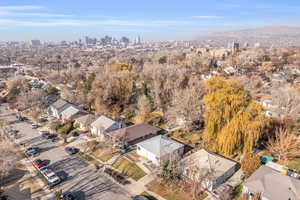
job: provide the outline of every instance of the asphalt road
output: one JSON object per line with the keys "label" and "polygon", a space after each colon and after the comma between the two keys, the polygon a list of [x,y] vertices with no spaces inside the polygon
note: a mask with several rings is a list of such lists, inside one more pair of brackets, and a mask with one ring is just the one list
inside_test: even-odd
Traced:
{"label": "asphalt road", "polygon": [[56,186],[50,194],[48,199],[53,199],[53,193],[61,188],[64,193],[65,191],[73,192],[78,199],[83,200],[131,200],[130,195],[122,188],[117,184],[113,182],[102,174],[101,172],[96,172],[94,166],[90,165],[76,155],[71,156],[67,154],[62,146],[58,146],[54,143],[48,141],[40,136],[37,129],[32,129],[30,124],[27,122],[22,122],[16,121],[16,118],[13,112],[5,109],[5,105],[0,105],[0,118],[10,121],[15,121],[15,123],[11,124],[12,128],[19,131],[18,137],[16,140],[17,143],[24,143],[26,147],[32,146],[41,148],[41,153],[33,159],[39,158],[47,163],[49,168],[56,172],[60,176],[66,176],[67,178],[65,181]]}

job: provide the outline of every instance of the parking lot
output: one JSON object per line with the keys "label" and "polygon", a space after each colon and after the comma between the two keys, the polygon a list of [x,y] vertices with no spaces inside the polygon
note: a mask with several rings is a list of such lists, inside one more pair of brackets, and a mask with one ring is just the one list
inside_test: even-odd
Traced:
{"label": "parking lot", "polygon": [[0,118],[5,119],[8,121],[14,121],[11,125],[13,129],[19,131],[17,137],[16,142],[20,144],[24,144],[24,147],[37,147],[40,149],[40,153],[32,159],[36,159],[38,158],[46,162],[47,166],[53,170],[58,175],[67,179],[52,189],[52,191],[47,195],[46,199],[53,199],[54,191],[62,190],[64,192],[68,191],[73,193],[79,199],[98,200],[127,200],[131,199],[129,194],[117,184],[113,182],[98,171],[96,171],[94,166],[90,165],[76,155],[70,155],[66,153],[63,146],[57,146],[56,143],[51,142],[40,136],[37,129],[32,129],[30,123],[17,121],[13,112],[6,110],[4,104],[0,108]]}

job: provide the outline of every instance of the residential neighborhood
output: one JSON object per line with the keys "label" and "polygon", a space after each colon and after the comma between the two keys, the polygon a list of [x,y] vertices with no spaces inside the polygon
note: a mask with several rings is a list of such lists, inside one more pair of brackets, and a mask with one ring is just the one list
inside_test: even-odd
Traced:
{"label": "residential neighborhood", "polygon": [[0,6],[0,200],[300,200],[300,2],[291,0],[270,2],[221,0],[215,1],[103,1],[91,1],[25,0],[19,3],[15,0],[1,0]]}

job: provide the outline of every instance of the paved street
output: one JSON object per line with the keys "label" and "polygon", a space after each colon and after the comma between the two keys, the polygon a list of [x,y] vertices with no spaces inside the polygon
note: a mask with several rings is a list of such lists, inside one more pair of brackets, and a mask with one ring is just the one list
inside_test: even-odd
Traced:
{"label": "paved street", "polygon": [[[78,199],[97,200],[129,200],[130,198],[128,193],[118,185],[99,172],[96,172],[94,166],[90,165],[80,158],[75,155],[71,156],[67,154],[62,146],[58,146],[54,143],[48,141],[39,135],[38,130],[32,129],[29,123],[17,121],[11,125],[14,129],[19,130],[19,136],[16,142],[19,143],[24,143],[26,147],[33,146],[41,148],[41,153],[33,159],[39,158],[46,161],[49,167],[55,171],[58,175],[67,176],[67,179],[59,185],[54,188],[50,195],[46,195],[48,199],[52,199],[54,191],[61,189],[64,191],[69,191],[74,192]],[[3,105],[0,108],[0,119],[4,118],[9,121],[13,121],[16,120],[14,114],[6,110]]]}

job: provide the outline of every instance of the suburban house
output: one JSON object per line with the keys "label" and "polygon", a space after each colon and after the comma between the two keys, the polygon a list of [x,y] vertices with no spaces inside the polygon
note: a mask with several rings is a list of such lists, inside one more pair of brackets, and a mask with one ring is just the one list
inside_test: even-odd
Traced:
{"label": "suburban house", "polygon": [[86,112],[74,105],[71,104],[65,108],[60,114],[60,119],[65,120],[72,120],[86,113]]}
{"label": "suburban house", "polygon": [[189,178],[198,180],[201,182],[202,186],[211,191],[215,189],[233,175],[238,169],[238,163],[222,156],[205,150],[206,149],[202,149],[198,151],[181,160],[178,165],[181,173]]}
{"label": "suburban house", "polygon": [[111,119],[107,117],[102,115],[92,123],[91,124],[91,133],[96,136],[98,136],[102,141],[105,137],[107,135],[105,134],[118,129],[121,128],[122,124]]}
{"label": "suburban house", "polygon": [[85,115],[84,115],[75,119],[75,123],[74,124],[79,127],[79,129],[86,131],[89,129],[91,124],[96,120],[96,116],[91,114],[87,114]]}
{"label": "suburban house", "polygon": [[260,195],[262,200],[300,200],[300,180],[290,176],[281,173],[267,166],[263,165],[255,171],[245,182],[243,186],[243,193],[248,195],[249,199],[256,194]]}
{"label": "suburban house", "polygon": [[176,159],[181,157],[184,151],[184,145],[163,135],[160,135],[156,136],[136,144],[137,148],[137,153],[138,155],[147,159],[157,166],[161,166],[160,165],[163,161]]}
{"label": "suburban house", "polygon": [[125,146],[132,145],[136,144],[157,134],[161,129],[147,124],[138,124],[116,130],[107,135],[110,136],[115,143],[115,145],[121,146]]}
{"label": "suburban house", "polygon": [[67,108],[73,104],[71,104],[62,99],[60,99],[58,100],[49,107],[47,111],[49,115],[59,119],[61,119],[61,113]]}

